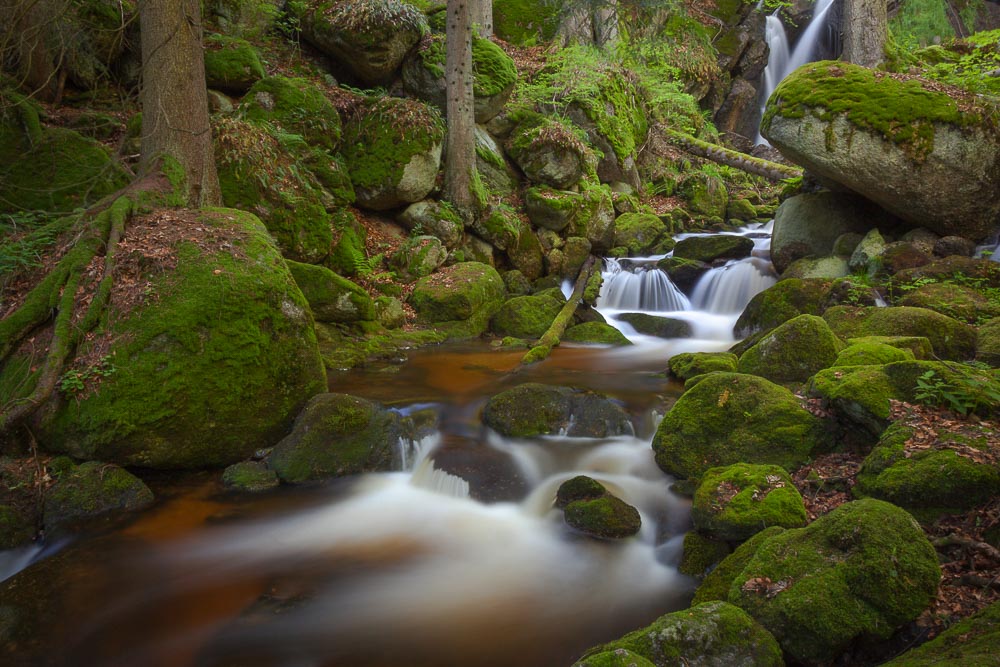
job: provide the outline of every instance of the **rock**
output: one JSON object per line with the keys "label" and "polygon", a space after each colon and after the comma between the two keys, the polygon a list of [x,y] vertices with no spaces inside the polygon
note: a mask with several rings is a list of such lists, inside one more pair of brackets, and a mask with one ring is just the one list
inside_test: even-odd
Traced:
{"label": "rock", "polygon": [[977,458],[976,452],[989,452],[990,429],[981,424],[966,424],[960,434],[952,433],[946,424],[933,424],[919,433],[920,443],[933,438],[934,447],[912,446],[918,431],[900,421],[888,427],[873,450],[865,459],[857,475],[857,482],[852,491],[857,498],[872,497],[890,502],[909,511],[922,520],[932,521],[943,514],[957,514],[973,509],[1000,492],[1000,469],[997,465]]}
{"label": "rock", "polygon": [[419,101],[385,96],[377,98],[356,113],[344,127],[342,153],[355,190],[358,206],[375,210],[384,210],[422,200],[434,189],[440,162],[444,131],[444,126],[439,114],[431,107]]}
{"label": "rock", "polygon": [[586,390],[532,383],[526,383],[500,393],[490,398],[483,409],[482,422],[504,436],[518,438],[562,434],[572,437],[605,437],[632,433],[631,421],[623,408],[605,396]]}
{"label": "rock", "polygon": [[574,500],[564,508],[564,520],[569,527],[587,536],[603,540],[622,539],[636,535],[641,527],[641,518],[637,509],[611,494],[605,494],[602,498]]}
{"label": "rock", "polygon": [[655,665],[639,655],[625,649],[620,648],[589,656],[574,663],[573,667],[655,667]]}
{"label": "rock", "polygon": [[753,137],[757,132],[757,117],[759,113],[759,99],[761,95],[757,88],[751,83],[743,78],[739,78],[734,81],[727,96],[715,114],[715,124],[719,131],[728,134],[734,134]]}
{"label": "rock", "polygon": [[880,257],[880,269],[891,276],[901,271],[916,268],[932,262],[929,252],[925,252],[916,244],[901,241],[887,244]]}
{"label": "rock", "polygon": [[986,363],[995,368],[1000,368],[1000,316],[990,320],[979,326],[977,334],[977,339],[976,360],[982,362]]}
{"label": "rock", "polygon": [[347,279],[337,275],[325,267],[301,263],[288,260],[289,270],[310,306],[316,320],[322,322],[348,323],[375,320],[375,308],[370,296],[364,289]]}
{"label": "rock", "polygon": [[346,68],[363,83],[373,87],[390,83],[408,53],[428,31],[427,22],[420,10],[410,4],[397,0],[368,0],[374,9],[362,11],[353,3],[346,0],[312,0],[296,12],[304,39]]}
{"label": "rock", "polygon": [[750,256],[754,246],[753,240],[747,237],[724,234],[706,236],[690,236],[677,242],[673,252],[673,257],[710,263],[717,260],[740,259]]}
{"label": "rock", "polygon": [[671,256],[658,260],[656,267],[666,272],[671,281],[681,290],[690,295],[701,277],[711,268],[709,264],[700,261]]}
{"label": "rock", "polygon": [[761,124],[761,133],[787,157],[819,177],[855,191],[915,226],[922,226],[944,236],[956,234],[979,240],[993,231],[1000,208],[1000,139],[987,118],[990,112],[971,96],[963,99],[952,98],[936,84],[914,77],[899,80],[886,74],[842,62],[815,62],[799,69],[782,81],[771,98]]}
{"label": "rock", "polygon": [[732,553],[727,556],[710,572],[706,575],[698,588],[692,601],[692,606],[714,601],[724,601],[728,599],[729,593],[733,580],[740,574],[756,553],[760,546],[774,536],[782,534],[786,529],[779,526],[771,526],[758,532],[734,549]]}
{"label": "rock", "polygon": [[933,250],[934,255],[940,257],[948,257],[954,255],[966,257],[972,257],[975,252],[976,246],[975,242],[961,236],[951,235],[941,237],[934,243]]}
{"label": "rock", "polygon": [[275,21],[280,14],[283,7],[281,0],[266,0],[256,5],[249,5],[238,0],[211,0],[206,2],[203,10],[206,16],[211,16],[215,23],[227,34],[231,34],[246,39],[258,39],[274,27]]}
{"label": "rock", "polygon": [[906,361],[915,359],[913,352],[908,349],[902,349],[884,343],[874,342],[852,343],[840,351],[831,367],[840,367],[874,365],[882,365],[902,361]]}
{"label": "rock", "polygon": [[976,342],[976,333],[974,328],[945,315],[922,308],[908,307],[864,307],[836,306],[826,310],[822,315],[835,334],[842,339],[873,335],[886,336],[921,336],[929,339],[936,354],[939,358],[959,361],[971,359],[975,356]]}
{"label": "rock", "polygon": [[685,320],[653,315],[646,313],[634,312],[636,313],[620,313],[615,318],[630,325],[639,333],[664,338],[687,338],[693,336],[693,330],[691,324]]}
{"label": "rock", "polygon": [[857,273],[864,273],[873,276],[879,268],[878,261],[886,247],[886,243],[878,229],[874,228],[868,231],[854,249],[850,257],[848,264],[850,271]]}
{"label": "rock", "polygon": [[492,332],[501,336],[511,336],[519,338],[540,338],[549,327],[562,308],[563,302],[553,297],[544,295],[514,297],[505,302],[493,316],[490,326]]}
{"label": "rock", "polygon": [[985,258],[972,258],[960,256],[951,256],[935,260],[928,264],[915,268],[898,271],[891,281],[895,284],[901,284],[912,283],[921,279],[932,279],[943,282],[953,279],[955,275],[961,274],[968,280],[975,280],[985,287],[1000,288],[1000,273],[997,269],[998,263]]}
{"label": "rock", "polygon": [[263,66],[257,53],[253,46],[245,40],[218,34],[206,35],[203,41],[206,84],[209,88],[216,89],[237,96],[243,95],[259,80],[266,76]]}
{"label": "rock", "polygon": [[988,665],[996,661],[996,651],[1000,636],[1000,603],[993,603],[975,614],[952,625],[933,639],[883,664],[883,667],[958,667],[964,665]]}
{"label": "rock", "polygon": [[532,284],[521,271],[515,269],[504,272],[502,276],[507,292],[510,296],[525,296],[530,294],[532,290]]}
{"label": "rock", "polygon": [[333,150],[339,145],[342,131],[341,119],[336,109],[315,83],[303,78],[274,76],[260,79],[249,89],[240,104],[240,112],[245,120],[256,122],[265,121],[275,124],[287,132],[300,135],[310,144]]}
{"label": "rock", "polygon": [[266,463],[258,461],[246,461],[233,464],[225,469],[222,476],[223,485],[230,490],[249,493],[257,493],[275,488],[281,484],[275,471],[269,468]]}
{"label": "rock", "polygon": [[746,199],[733,197],[729,200],[726,211],[726,220],[737,220],[743,222],[751,221],[757,218],[757,211],[751,202]]}
{"label": "rock", "polygon": [[709,468],[737,463],[775,464],[792,471],[808,460],[812,452],[823,448],[828,443],[828,436],[821,422],[801,406],[797,398],[788,390],[759,377],[734,373],[711,373],[682,395],[660,423],[652,443],[657,463],[664,472],[683,478],[698,478]]}
{"label": "rock", "polygon": [[714,569],[731,551],[727,543],[721,540],[713,538],[692,530],[685,534],[683,545],[683,554],[677,570],[682,574],[701,579]]}
{"label": "rock", "polygon": [[484,125],[477,125],[475,129],[476,155],[476,164],[481,180],[488,191],[501,195],[510,195],[517,191],[519,186],[517,174],[507,161],[505,153]]}
{"label": "rock", "polygon": [[947,283],[931,283],[920,285],[908,291],[895,303],[899,306],[910,306],[931,310],[954,319],[971,324],[976,324],[1000,315],[1000,303],[991,300],[979,291],[959,284]]}
{"label": "rock", "polygon": [[[507,257],[511,265],[520,270],[527,280],[536,280],[544,274],[544,256],[538,237],[530,225],[518,219],[517,224],[517,238],[513,245],[509,245],[506,250]],[[590,247],[588,242],[587,251],[588,256]]]}
{"label": "rock", "polygon": [[565,229],[573,218],[583,206],[583,195],[576,192],[554,190],[548,187],[542,186],[528,189],[525,194],[525,207],[528,215],[534,225],[546,229],[559,232]]}
{"label": "rock", "polygon": [[417,281],[409,300],[410,305],[416,310],[418,321],[448,329],[451,337],[476,337],[485,331],[490,319],[504,302],[505,290],[502,279],[493,267],[477,262],[465,262],[442,268],[438,272]]}
{"label": "rock", "polygon": [[[150,274],[149,291],[155,296],[108,325],[110,368],[105,368],[98,387],[72,398],[57,394],[38,411],[35,432],[40,444],[51,451],[125,465],[162,469],[199,468],[226,465],[244,459],[281,438],[304,403],[327,385],[308,305],[267,232],[255,216],[237,210],[215,209],[170,215],[178,240],[172,249],[177,265]],[[130,239],[139,244],[157,228],[140,218],[130,223]],[[204,238],[199,245],[181,239]]]}
{"label": "rock", "polygon": [[396,329],[400,328],[406,324],[406,314],[401,301],[395,297],[379,296],[374,301],[376,319],[380,325],[388,329]]}
{"label": "rock", "polygon": [[133,512],[143,509],[153,503],[154,497],[152,491],[138,478],[119,466],[95,461],[90,461],[63,472],[52,487],[45,493],[43,519],[46,531],[52,535],[64,533],[71,529],[82,520],[114,512]]}
{"label": "rock", "polygon": [[803,500],[786,471],[779,466],[767,465],[739,464],[710,469],[705,472],[693,499],[692,519],[698,531],[714,538],[727,541],[742,541],[770,526],[780,526],[786,528],[798,528],[806,525],[807,517]]}
{"label": "rock", "polygon": [[453,207],[447,204],[433,200],[424,200],[410,204],[397,218],[397,221],[406,229],[418,235],[429,235],[438,238],[444,246],[450,249],[457,249],[461,244],[464,232],[462,220]]}
{"label": "rock", "polygon": [[399,415],[365,399],[345,394],[324,393],[313,397],[296,419],[292,432],[276,445],[269,456],[267,464],[284,483],[296,484],[367,472],[388,471],[398,467],[398,442],[403,433],[402,421]]}
{"label": "rock", "polygon": [[926,255],[932,255],[934,246],[940,237],[934,232],[924,228],[918,227],[905,232],[899,236],[899,241],[908,243],[912,245],[922,253]]}
{"label": "rock", "polygon": [[0,504],[0,551],[13,549],[28,543],[36,536],[36,521],[32,511],[26,511],[12,505]]}
{"label": "rock", "polygon": [[648,660],[658,667],[683,664],[695,657],[699,665],[743,665],[757,667],[779,667],[784,664],[779,646],[774,637],[742,610],[725,602],[710,602],[662,616],[650,625],[609,643],[589,650],[573,667],[588,665],[592,656],[620,650],[630,651]]}
{"label": "rock", "polygon": [[484,447],[478,439],[466,443],[466,439],[451,435],[433,451],[434,468],[458,476],[469,484],[469,496],[482,503],[519,502],[527,496],[531,487],[522,470],[509,452],[504,452],[492,447]]}
{"label": "rock", "polygon": [[694,172],[686,178],[681,187],[681,193],[688,201],[687,209],[693,216],[708,218],[716,217],[723,218],[726,214],[729,199],[725,183],[721,178],[700,172]]}
{"label": "rock", "polygon": [[601,483],[590,477],[583,475],[579,475],[562,483],[557,490],[554,506],[560,509],[564,509],[571,503],[582,500],[591,500],[605,496],[609,493]]}
{"label": "rock", "polygon": [[656,215],[645,213],[626,213],[619,216],[615,221],[615,226],[613,246],[627,248],[629,256],[645,256],[657,254],[665,254],[674,248],[674,243],[668,226]]}
{"label": "rock", "polygon": [[891,346],[911,354],[914,359],[921,360],[932,360],[934,356],[933,349],[930,342],[926,337],[914,336],[864,336],[846,339],[849,346],[860,345],[882,344]]}
{"label": "rock", "polygon": [[580,182],[584,175],[586,165],[596,160],[592,150],[575,134],[572,128],[556,120],[539,117],[520,123],[512,134],[508,146],[509,154],[531,182],[547,185],[558,190],[566,190]]}
{"label": "rock", "polygon": [[345,208],[338,211],[332,216],[333,235],[334,239],[328,257],[324,260],[323,264],[340,275],[347,276],[355,276],[364,271],[368,260],[366,248],[367,230],[361,223],[350,209]]}
{"label": "rock", "polygon": [[702,374],[712,372],[735,372],[738,359],[737,355],[727,352],[718,352],[712,353],[698,352],[692,353],[688,352],[674,355],[668,361],[669,370],[672,375],[684,381]]}
{"label": "rock", "polygon": [[824,279],[788,279],[779,282],[754,296],[747,305],[734,326],[734,333],[737,338],[742,338],[754,333],[773,328],[801,314],[820,315],[826,310],[825,301],[831,287],[831,281]]}
{"label": "rock", "polygon": [[773,382],[804,382],[816,372],[833,364],[844,345],[834,334],[823,318],[813,315],[800,315],[778,326],[740,356],[737,368],[738,372],[764,377]]}
{"label": "rock", "polygon": [[862,198],[848,193],[831,192],[796,195],[785,200],[778,208],[775,214],[771,246],[771,257],[776,270],[781,274],[794,260],[806,257],[821,257],[830,255],[838,238],[847,233],[859,233],[864,234],[874,227],[890,227],[894,222],[888,214]]}
{"label": "rock", "polygon": [[601,322],[586,322],[567,328],[562,337],[562,342],[568,342],[588,344],[598,344],[619,346],[632,345],[631,341],[615,327]]}
{"label": "rock", "polygon": [[[473,36],[472,43],[473,85],[475,122],[481,124],[486,123],[500,113],[513,91],[517,78],[517,71],[513,61],[501,48],[489,40]],[[442,113],[446,113],[445,48],[445,34],[433,34],[421,41],[411,56],[403,61],[402,76],[403,85],[408,92],[425,101],[436,106]]]}
{"label": "rock", "polygon": [[796,278],[801,279],[824,279],[833,280],[846,277],[849,273],[848,261],[845,257],[835,257],[809,258],[800,258],[791,263],[780,276],[784,279]]}
{"label": "rock", "polygon": [[555,35],[559,23],[560,9],[555,6],[523,0],[495,0],[493,13],[494,19],[494,32],[499,38],[520,46],[532,46],[550,41]]}
{"label": "rock", "polygon": [[436,236],[414,236],[409,239],[394,253],[389,257],[389,264],[395,270],[402,281],[409,282],[430,275],[445,263],[448,257],[448,251]]}
{"label": "rock", "polygon": [[842,505],[803,528],[788,530],[765,541],[730,587],[729,601],[740,607],[773,634],[788,657],[806,664],[830,663],[856,642],[884,642],[898,627],[913,620],[935,599],[940,575],[936,553],[917,523],[905,511],[882,501],[868,499]]}

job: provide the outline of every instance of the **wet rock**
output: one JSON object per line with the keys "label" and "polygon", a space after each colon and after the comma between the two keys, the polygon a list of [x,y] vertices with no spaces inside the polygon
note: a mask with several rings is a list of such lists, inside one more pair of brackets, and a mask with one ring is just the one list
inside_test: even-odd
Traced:
{"label": "wet rock", "polygon": [[521,500],[530,492],[530,486],[516,462],[506,453],[480,443],[468,441],[451,436],[433,452],[434,467],[438,469],[457,476],[468,482],[471,497],[481,502],[516,502]]}
{"label": "wet rock", "polygon": [[702,276],[711,268],[709,264],[701,261],[671,256],[657,261],[657,267],[666,272],[671,281],[680,289],[687,294],[691,294],[695,286]]}
{"label": "wet rock", "polygon": [[678,565],[678,571],[683,574],[700,579],[710,572],[730,553],[729,545],[724,541],[710,537],[693,530],[685,534],[682,559]]}
{"label": "wet rock", "polygon": [[615,228],[613,246],[626,248],[629,256],[643,256],[657,254],[665,254],[674,248],[674,242],[670,233],[670,229],[657,215],[645,213],[626,213],[619,216],[615,221]]}
{"label": "wet rock", "polygon": [[674,249],[674,257],[699,261],[709,263],[720,260],[741,259],[750,256],[754,246],[753,240],[747,237],[724,234],[708,236],[692,236],[678,241]]}
{"label": "wet rock", "polygon": [[247,461],[234,464],[225,469],[222,476],[223,485],[227,488],[236,491],[256,493],[278,487],[280,482],[275,471],[269,468],[266,463],[257,461]]}
{"label": "wet rock", "polygon": [[829,279],[789,279],[781,281],[754,296],[747,305],[734,326],[735,337],[742,338],[757,332],[770,329],[801,314],[820,315],[826,310],[825,301],[832,284]]}
{"label": "wet rock", "polygon": [[714,538],[727,541],[742,541],[770,526],[780,526],[786,528],[799,528],[807,524],[806,510],[801,496],[785,470],[777,466],[741,464],[707,470],[693,498],[692,519],[698,531]]}
{"label": "wet rock", "polygon": [[539,295],[515,297],[505,302],[493,316],[490,326],[493,333],[502,336],[511,336],[519,338],[540,338],[549,327],[562,308],[563,302],[549,295]]}
{"label": "wet rock", "polygon": [[785,279],[797,278],[802,279],[836,279],[846,277],[849,273],[848,261],[845,257],[833,257],[811,258],[801,258],[792,262],[780,276]]}
{"label": "wet rock", "polygon": [[702,352],[682,353],[675,355],[669,359],[668,366],[671,374],[682,380],[687,380],[698,375],[710,372],[735,372],[738,359],[737,355],[727,352],[708,353]]}
{"label": "wet rock", "polygon": [[924,308],[910,307],[864,307],[836,306],[825,311],[823,317],[837,336],[842,339],[873,335],[884,336],[920,336],[929,339],[938,358],[960,361],[975,357],[976,333],[973,327],[947,316]]}
{"label": "wet rock", "polygon": [[823,318],[813,315],[800,315],[778,326],[740,356],[737,369],[741,373],[758,375],[774,382],[804,382],[816,372],[833,364],[844,345],[834,334]]}
{"label": "wet rock", "polygon": [[584,322],[566,329],[562,337],[562,342],[586,343],[622,346],[633,344],[616,328],[603,322]]}
{"label": "wet rock", "polygon": [[893,243],[887,244],[880,256],[881,270],[888,274],[893,275],[900,271],[917,268],[931,262],[930,253],[923,250],[916,244],[902,241],[898,241]]}
{"label": "wet rock", "polygon": [[579,475],[562,483],[557,490],[554,506],[560,509],[564,509],[571,503],[582,500],[591,500],[602,497],[608,494],[607,490],[599,481],[584,475]]}
{"label": "wet rock", "polygon": [[553,386],[534,383],[526,383],[500,393],[488,400],[483,411],[483,422],[501,434],[510,437],[527,437],[563,434],[573,437],[603,437],[632,433],[632,428],[630,419],[624,409],[610,399],[594,392],[568,387]]}
{"label": "wet rock", "polygon": [[59,534],[71,529],[82,520],[110,513],[139,511],[153,503],[153,492],[138,478],[119,466],[95,461],[90,461],[63,472],[55,483],[45,494],[43,513],[43,522],[49,534]]}
{"label": "wet rock", "polygon": [[566,505],[564,509],[564,519],[567,525],[586,536],[604,540],[623,539],[637,534],[641,527],[641,518],[637,509],[612,495],[606,494],[598,498],[575,500]]}
{"label": "wet rock", "polygon": [[685,320],[653,315],[646,313],[623,313],[616,316],[617,319],[631,325],[638,333],[665,338],[688,338],[694,333],[691,324]]}

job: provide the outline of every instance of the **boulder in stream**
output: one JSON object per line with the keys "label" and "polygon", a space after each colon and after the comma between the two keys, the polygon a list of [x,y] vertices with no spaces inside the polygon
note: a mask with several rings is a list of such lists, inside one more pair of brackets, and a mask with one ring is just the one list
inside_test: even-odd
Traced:
{"label": "boulder in stream", "polygon": [[501,275],[491,266],[477,262],[464,262],[445,267],[435,273],[418,280],[409,299],[410,305],[415,309],[419,321],[445,329],[451,338],[466,338],[479,336],[485,331],[492,316],[503,303],[506,291]]}
{"label": "boulder in stream", "polygon": [[525,383],[491,397],[483,409],[483,422],[502,435],[510,437],[531,437],[543,435],[566,435],[572,437],[604,437],[633,433],[629,416],[621,406],[607,397],[591,391],[567,387],[530,383]]}
{"label": "boulder in stream", "polygon": [[94,461],[90,461],[62,471],[55,483],[45,494],[43,514],[43,522],[49,535],[61,534],[82,520],[110,513],[139,511],[153,503],[154,495],[147,485],[126,470],[116,465]]}

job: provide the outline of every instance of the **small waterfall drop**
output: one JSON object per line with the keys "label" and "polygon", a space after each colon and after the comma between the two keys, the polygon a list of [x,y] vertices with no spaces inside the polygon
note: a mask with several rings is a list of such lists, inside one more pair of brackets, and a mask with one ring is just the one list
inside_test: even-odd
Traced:
{"label": "small waterfall drop", "polygon": [[617,310],[674,311],[688,310],[691,306],[689,299],[672,283],[666,273],[658,269],[652,262],[654,258],[627,260],[634,265],[632,271],[620,260],[612,258],[605,258],[604,284],[598,302],[598,308],[605,308]]}
{"label": "small waterfall drop", "polygon": [[691,301],[695,308],[712,313],[740,313],[753,296],[776,283],[777,279],[767,261],[752,257],[747,259],[729,262],[725,266],[713,269],[705,274],[695,286]]}

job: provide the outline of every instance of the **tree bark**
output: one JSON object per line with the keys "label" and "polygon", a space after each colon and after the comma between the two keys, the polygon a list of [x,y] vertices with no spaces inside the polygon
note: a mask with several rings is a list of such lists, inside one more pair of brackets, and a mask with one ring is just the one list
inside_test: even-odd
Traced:
{"label": "tree bark", "polygon": [[844,36],[842,59],[847,62],[871,68],[877,67],[884,60],[884,48],[887,37],[887,0],[844,0],[842,31]]}
{"label": "tree bark", "polygon": [[447,94],[446,109],[447,123],[445,189],[445,196],[465,220],[471,220],[478,211],[477,198],[473,188],[477,180],[475,161],[475,130],[471,40],[472,24],[468,0],[448,0],[447,7],[446,40],[446,84]]}
{"label": "tree bark", "polygon": [[801,168],[781,164],[752,156],[701,140],[686,134],[675,131],[668,131],[668,140],[682,147],[688,152],[697,156],[775,181],[780,181],[785,179],[801,177],[803,172]]}
{"label": "tree bark", "polygon": [[195,207],[219,204],[221,199],[214,158],[205,79],[199,0],[147,0],[140,3],[140,14],[143,80],[140,98],[142,109],[142,129],[140,170],[145,173],[162,168],[164,158],[171,158],[179,164],[184,176],[184,195],[188,206]]}
{"label": "tree bark", "polygon": [[490,39],[493,35],[493,8],[491,0],[470,0],[471,19],[476,32],[477,36],[483,39]]}

